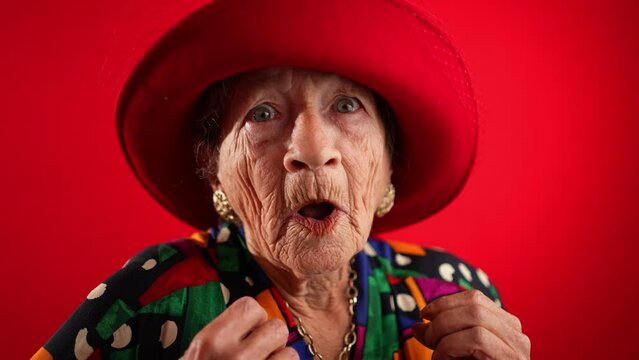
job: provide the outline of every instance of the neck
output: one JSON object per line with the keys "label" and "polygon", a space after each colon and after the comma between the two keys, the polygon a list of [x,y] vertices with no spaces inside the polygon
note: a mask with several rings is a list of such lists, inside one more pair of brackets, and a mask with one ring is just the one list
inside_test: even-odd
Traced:
{"label": "neck", "polygon": [[280,292],[283,298],[287,302],[292,313],[297,317],[296,321],[299,326],[301,321],[307,333],[312,336],[315,350],[321,354],[324,359],[337,359],[344,346],[344,336],[350,331],[353,320],[349,310],[349,297],[348,293],[350,264],[345,265],[337,271],[320,275],[313,276],[308,278],[297,276],[289,271],[277,268],[265,261],[255,258]]}
{"label": "neck", "polygon": [[315,313],[322,311],[330,312],[347,307],[348,301],[348,297],[347,292],[349,284],[348,280],[350,264],[346,264],[338,270],[329,273],[314,275],[309,277],[302,275],[293,273],[289,270],[277,267],[261,258],[255,256],[255,259],[288,303],[298,316],[304,316],[304,312]]}

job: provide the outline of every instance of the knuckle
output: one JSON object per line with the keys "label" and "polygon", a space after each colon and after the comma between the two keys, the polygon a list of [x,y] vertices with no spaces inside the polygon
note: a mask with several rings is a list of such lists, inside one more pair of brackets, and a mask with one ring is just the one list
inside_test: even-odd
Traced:
{"label": "knuckle", "polygon": [[512,319],[515,329],[520,332],[522,331],[522,325],[521,320],[517,317],[513,315],[511,315],[513,320]]}
{"label": "knuckle", "polygon": [[245,296],[238,299],[234,302],[232,306],[238,307],[244,309],[249,309],[251,308],[259,305],[255,299],[251,297],[247,296]]}
{"label": "knuckle", "polygon": [[477,304],[481,304],[484,300],[485,296],[481,291],[476,289],[473,289],[468,291],[468,296],[471,302]]}
{"label": "knuckle", "polygon": [[482,327],[478,326],[471,328],[471,332],[470,335],[472,343],[476,345],[480,348],[488,348],[490,344],[489,343],[489,337],[488,330]]}
{"label": "knuckle", "polygon": [[486,310],[483,306],[476,304],[474,304],[469,307],[469,315],[472,322],[477,325],[485,323],[487,319],[488,313],[487,315]]}
{"label": "knuckle", "polygon": [[265,311],[254,298],[247,296],[240,298],[233,303],[234,310],[241,314],[250,314],[256,316],[261,319],[266,319],[267,315]]}
{"label": "knuckle", "polygon": [[248,360],[252,359],[251,355],[247,350],[245,347],[240,349],[232,355],[231,360]]}
{"label": "knuckle", "polygon": [[267,332],[274,340],[279,341],[283,341],[285,342],[288,338],[288,330],[283,322],[279,319],[272,319],[263,324],[266,328]]}
{"label": "knuckle", "polygon": [[521,334],[523,346],[526,353],[526,354],[530,354],[531,348],[531,341],[529,337],[525,334]]}
{"label": "knuckle", "polygon": [[214,347],[210,338],[206,337],[200,332],[194,337],[190,344],[187,353],[191,356],[188,358],[196,358],[194,359],[201,358],[205,354],[209,354]]}

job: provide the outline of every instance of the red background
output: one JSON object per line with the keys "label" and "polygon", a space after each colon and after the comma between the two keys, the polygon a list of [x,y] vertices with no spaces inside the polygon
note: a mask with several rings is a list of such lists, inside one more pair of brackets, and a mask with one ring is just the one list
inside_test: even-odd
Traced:
{"label": "red background", "polygon": [[[520,318],[533,344],[534,359],[626,358],[635,357],[639,313],[632,290],[637,284],[636,266],[639,235],[639,153],[636,141],[639,131],[639,11],[635,1],[429,0],[429,4],[461,48],[476,82],[483,124],[477,166],[464,192],[449,208],[425,222],[388,235],[393,238],[445,247],[485,270],[500,289],[508,309]],[[99,79],[111,50],[111,39],[132,5],[132,1],[35,1],[2,0],[0,7],[0,195],[4,254],[0,269],[2,283],[0,345],[1,358],[26,358],[36,351],[92,289],[142,247],[192,232],[153,202],[132,177],[119,151],[114,129],[112,99],[105,97]]]}

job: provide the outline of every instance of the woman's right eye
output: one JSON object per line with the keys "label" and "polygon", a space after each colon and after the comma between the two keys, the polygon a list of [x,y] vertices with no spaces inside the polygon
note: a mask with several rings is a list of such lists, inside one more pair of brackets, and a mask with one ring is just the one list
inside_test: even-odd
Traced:
{"label": "woman's right eye", "polygon": [[271,106],[267,104],[260,104],[249,111],[246,117],[256,122],[262,122],[270,120],[274,118],[276,114],[276,110]]}

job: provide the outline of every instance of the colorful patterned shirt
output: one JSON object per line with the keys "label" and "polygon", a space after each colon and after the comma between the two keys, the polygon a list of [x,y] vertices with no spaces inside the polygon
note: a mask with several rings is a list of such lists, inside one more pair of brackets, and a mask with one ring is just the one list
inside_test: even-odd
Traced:
{"label": "colorful patterned shirt", "polygon": [[[287,324],[289,329],[288,345],[294,348],[303,360],[313,359],[303,340],[298,334],[294,320],[279,292],[255,261],[246,246],[242,229],[230,224],[224,224],[219,227],[195,234],[188,238],[147,248],[127,262],[124,267],[90,292],[83,303],[32,359],[178,359],[185,351],[196,334],[234,301],[244,296],[254,297],[267,311],[269,318],[279,318]],[[438,297],[469,289],[478,289],[500,305],[499,295],[484,272],[446,252],[405,243],[378,240],[370,238],[363,251],[356,255],[353,267],[357,273],[358,300],[355,311],[357,341],[351,352],[351,359],[431,359],[431,351],[412,337],[411,326],[421,320],[419,310]]]}

